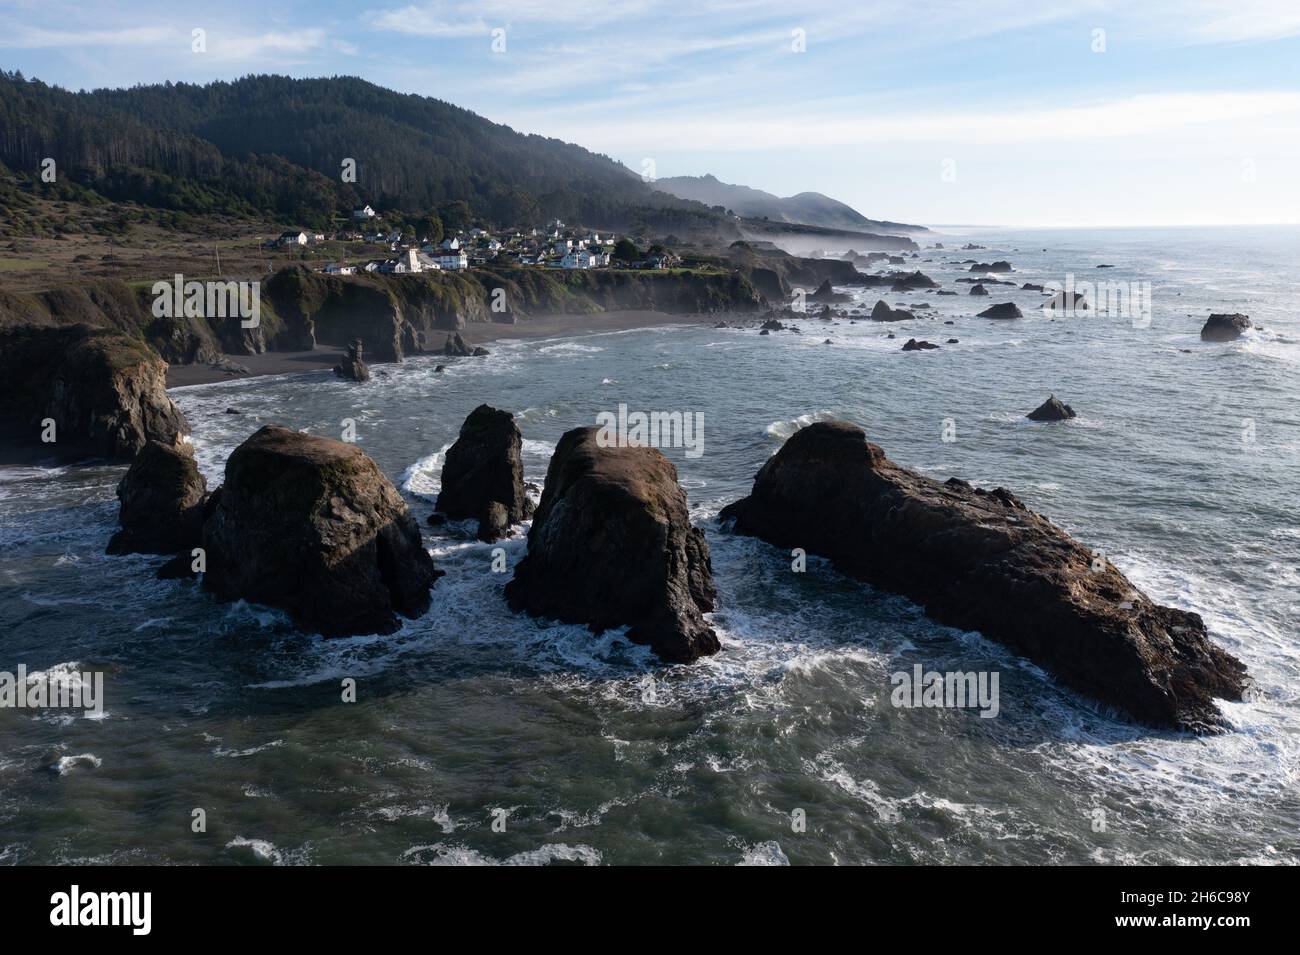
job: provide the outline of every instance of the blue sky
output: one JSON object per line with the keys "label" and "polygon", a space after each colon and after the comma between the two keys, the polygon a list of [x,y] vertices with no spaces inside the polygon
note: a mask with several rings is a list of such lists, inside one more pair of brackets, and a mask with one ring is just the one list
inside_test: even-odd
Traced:
{"label": "blue sky", "polygon": [[[1126,3],[1074,0],[789,3],[770,0],[623,0],[607,3],[464,0],[227,3],[0,0],[6,26],[0,38],[0,66],[71,88],[228,79],[257,71],[306,76],[354,74],[399,91],[438,96],[515,128],[568,139],[660,176],[707,173],[785,195],[804,190],[823,191],[874,217],[935,224],[1110,225],[1300,222],[1300,0],[1150,0]],[[191,50],[195,28],[206,30],[206,52]]]}

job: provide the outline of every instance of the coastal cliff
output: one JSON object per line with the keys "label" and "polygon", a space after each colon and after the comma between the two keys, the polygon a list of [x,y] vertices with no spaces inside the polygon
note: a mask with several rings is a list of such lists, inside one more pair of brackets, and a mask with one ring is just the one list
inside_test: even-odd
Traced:
{"label": "coastal cliff", "polygon": [[429,332],[453,330],[475,323],[506,322],[542,314],[580,314],[622,309],[652,310],[677,314],[758,310],[766,297],[741,271],[548,270],[520,267],[496,267],[457,272],[430,272],[402,275],[365,274],[338,277],[291,266],[260,283],[258,326],[244,329],[239,317],[178,316],[155,317],[151,283],[132,285],[116,280],[92,280],[32,293],[0,293],[0,331],[25,326],[110,328],[146,343],[171,364],[210,363],[224,356],[305,350],[319,343],[343,348],[358,337],[366,343],[367,355],[375,361],[399,361],[407,354],[433,348],[442,340]]}

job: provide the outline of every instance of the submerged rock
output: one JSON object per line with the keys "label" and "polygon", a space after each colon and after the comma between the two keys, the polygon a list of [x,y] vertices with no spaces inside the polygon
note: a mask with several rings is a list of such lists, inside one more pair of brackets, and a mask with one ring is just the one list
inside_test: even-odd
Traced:
{"label": "submerged rock", "polygon": [[361,382],[369,380],[370,376],[369,370],[363,359],[363,344],[361,339],[354,339],[350,344],[346,355],[339,364],[335,366],[333,370],[336,375],[351,380]]}
{"label": "submerged rock", "polygon": [[[505,536],[504,530],[531,517],[533,506],[525,492],[522,462],[522,437],[511,413],[483,404],[474,409],[463,423],[456,441],[447,452],[436,509],[452,519],[476,519],[480,521],[479,538],[490,541]],[[504,516],[500,519],[490,513],[492,503],[500,503]],[[496,533],[491,537],[484,537],[484,533]]]}
{"label": "submerged rock", "polygon": [[1232,341],[1240,338],[1244,332],[1252,327],[1252,323],[1247,315],[1237,313],[1231,314],[1222,314],[1216,313],[1209,316],[1199,335],[1203,341],[1220,342]]}
{"label": "submerged rock", "polygon": [[828,557],[841,572],[916,600],[939,623],[982,632],[1051,671],[1065,684],[1149,725],[1207,731],[1223,725],[1213,698],[1242,699],[1246,668],[1210,640],[1199,615],[1153,603],[1115,568],[1004,490],[983,491],[955,478],[941,483],[896,465],[852,423],[818,422],[797,432],[759,471],[751,495],[723,509],[722,519],[735,521],[735,532]]}
{"label": "submerged rock", "polygon": [[902,347],[902,352],[940,349],[940,346],[924,340],[917,340],[913,338],[908,340]]}
{"label": "submerged rock", "polygon": [[172,554],[198,546],[201,540],[204,502],[207,495],[206,482],[196,465],[190,445],[182,441],[172,445],[150,440],[138,453],[116,490],[120,503],[119,518],[120,528],[110,539],[106,552],[114,555],[130,553]]}
{"label": "submerged rock", "polygon": [[718,638],[701,615],[713,609],[715,597],[708,547],[702,532],[690,524],[685,493],[677,482],[676,467],[654,448],[634,446],[601,448],[595,426],[568,431],[562,438],[550,462],[542,496],[528,538],[528,551],[505,590],[511,609],[566,622],[588,624],[596,633],[626,624],[630,640],[649,645],[664,660],[684,663],[720,650]]}
{"label": "submerged rock", "polygon": [[1033,411],[1026,415],[1028,419],[1036,421],[1058,421],[1070,419],[1077,416],[1072,408],[1052,395],[1041,405]]}
{"label": "submerged rock", "polygon": [[998,303],[980,312],[977,317],[981,317],[993,319],[1018,319],[1024,317],[1019,308],[1013,303],[1008,302],[1006,303]]}
{"label": "submerged rock", "polygon": [[373,461],[355,445],[266,425],[233,451],[226,464],[225,484],[217,490],[202,532],[208,566],[203,585],[223,598],[246,600],[285,609],[297,626],[332,637],[395,631],[400,624],[396,616],[417,617],[429,609],[429,588],[439,574],[423,546],[419,529],[401,496]]}

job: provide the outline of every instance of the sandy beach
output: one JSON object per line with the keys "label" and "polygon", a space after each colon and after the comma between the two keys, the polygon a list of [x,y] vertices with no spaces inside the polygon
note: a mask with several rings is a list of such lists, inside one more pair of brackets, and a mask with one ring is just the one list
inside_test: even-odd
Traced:
{"label": "sandy beach", "polygon": [[[563,314],[528,318],[515,324],[481,323],[470,324],[458,331],[469,344],[485,345],[494,341],[544,338],[686,324],[714,323],[727,317],[710,314],[670,314],[656,311],[631,310],[588,314]],[[249,375],[233,375],[208,365],[170,365],[167,371],[167,388],[174,388],[256,376],[288,374],[332,368],[342,356],[342,350],[328,345],[321,345],[310,351],[288,352],[271,352],[248,356],[228,356],[231,361],[249,369]],[[435,331],[430,335],[436,349],[441,342],[444,332]]]}

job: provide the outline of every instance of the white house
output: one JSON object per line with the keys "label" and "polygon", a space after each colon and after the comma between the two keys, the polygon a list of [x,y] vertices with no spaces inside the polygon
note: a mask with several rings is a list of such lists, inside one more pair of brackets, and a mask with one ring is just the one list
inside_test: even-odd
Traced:
{"label": "white house", "polygon": [[463,270],[468,268],[468,255],[463,249],[442,249],[430,256],[442,270]]}
{"label": "white house", "polygon": [[453,237],[443,239],[440,244],[440,248],[444,250],[458,250],[461,246],[458,238]]}
{"label": "white house", "polygon": [[354,210],[352,214],[355,220],[363,220],[376,217],[376,213],[371,206],[365,205],[363,208]]}
{"label": "white house", "polygon": [[281,246],[294,245],[303,246],[307,244],[308,240],[306,233],[300,231],[295,232],[285,232],[281,234],[276,243]]}
{"label": "white house", "polygon": [[338,263],[331,262],[326,265],[323,271],[327,274],[342,275],[350,275],[355,273],[356,269],[352,266],[342,265]]}

